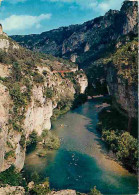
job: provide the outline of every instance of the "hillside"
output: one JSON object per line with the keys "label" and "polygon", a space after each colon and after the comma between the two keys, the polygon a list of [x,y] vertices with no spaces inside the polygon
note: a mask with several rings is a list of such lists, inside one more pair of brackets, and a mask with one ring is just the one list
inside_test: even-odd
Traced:
{"label": "hillside", "polygon": [[[128,178],[132,182],[136,181],[131,178],[132,174],[127,175],[122,175],[122,169],[119,169],[120,176],[116,177],[116,170],[111,167],[112,159],[127,169],[132,172],[137,173],[138,167],[138,142],[137,138],[138,96],[138,34],[137,30],[138,24],[138,6],[136,1],[125,1],[120,11],[110,10],[104,15],[87,22],[81,25],[72,25],[68,27],[63,27],[39,34],[35,34],[22,36],[18,35],[8,37],[0,24],[0,194],[57,194],[76,194],[75,190],[50,191],[50,186],[47,178],[39,183],[39,177],[33,169],[29,179],[25,172],[24,166],[26,154],[35,146],[35,156],[41,159],[48,157],[47,154],[58,149],[60,145],[66,142],[64,137],[58,138],[54,132],[50,131],[52,120],[56,120],[59,116],[65,113],[83,103],[87,100],[87,96],[91,96],[94,101],[91,100],[86,103],[87,107],[82,108],[83,112],[70,111],[71,118],[67,115],[69,123],[59,121],[58,128],[60,127],[61,134],[65,134],[66,126],[69,134],[66,136],[67,145],[71,145],[72,150],[64,145],[64,151],[67,150],[68,154],[67,156],[56,158],[54,162],[61,160],[61,169],[68,169],[68,177],[69,183],[78,181],[80,186],[82,181],[91,187],[94,187],[89,194],[96,195],[102,195],[95,187],[90,185],[90,181],[98,174],[97,182],[105,186],[101,179],[109,178],[108,171],[110,175],[110,180],[108,180],[108,187],[113,188],[113,183],[115,183],[116,189],[120,188],[124,192],[124,187]],[[94,148],[97,148],[106,158],[110,160],[110,166],[115,176],[107,169],[108,164],[104,167],[103,174],[99,171],[101,166],[99,163],[106,164],[103,157],[101,161],[101,157]],[[58,175],[52,175],[59,180],[60,176],[63,183],[65,178],[59,171]],[[95,95],[107,95],[104,97],[96,101]],[[78,172],[78,167],[82,167],[79,170],[79,179],[75,177],[74,172]],[[88,180],[84,180],[90,173],[93,172],[92,176]],[[75,149],[74,144],[80,147],[82,150]],[[67,159],[67,167],[64,167],[65,159]],[[98,155],[94,162],[91,159]],[[82,177],[80,173],[83,169],[84,173]],[[66,182],[66,189],[70,189]],[[98,103],[92,106],[93,102]],[[78,155],[74,154],[77,150]],[[37,164],[34,157],[33,161]],[[83,194],[78,191],[77,194]],[[70,173],[73,177],[69,177]],[[96,165],[98,162],[98,169]]]}
{"label": "hillside", "polygon": [[105,56],[109,47],[111,52],[111,42],[117,40],[120,36],[125,35],[132,31],[137,34],[137,2],[131,2],[125,1],[120,11],[112,10],[109,11],[103,16],[96,18],[81,25],[72,25],[68,27],[64,27],[39,34],[30,35],[22,36],[17,35],[11,37],[15,40],[22,45],[34,51],[39,51],[47,54],[51,54],[57,56],[70,59],[74,62],[78,62],[80,66],[84,68],[88,66],[91,62],[97,59],[101,56]]}
{"label": "hillside", "polygon": [[29,139],[31,133],[35,131],[39,137],[45,129],[49,130],[51,127],[51,117],[57,117],[61,113],[67,112],[72,106],[74,101],[81,93],[83,94],[88,84],[86,76],[83,71],[78,71],[78,66],[65,60],[46,55],[33,52],[23,48],[10,38],[6,34],[2,32],[0,36],[1,47],[0,52],[0,123],[0,172],[6,170],[13,164],[18,170],[22,169],[24,165],[26,147],[26,143]]}
{"label": "hillside", "polygon": [[[137,18],[138,14],[138,3],[131,1],[125,1],[122,6],[121,11],[111,10],[109,11],[103,16],[96,18],[81,25],[73,25],[68,27],[64,27],[43,33],[39,35],[16,36],[12,36],[12,38],[22,45],[34,51],[40,51],[46,53],[50,53],[54,55],[69,59],[74,62],[77,62],[81,68],[83,68],[87,74],[89,82],[89,88],[88,93],[91,95],[105,94],[109,93],[116,100],[115,104],[119,103],[120,110],[124,110],[124,112],[129,118],[133,117],[137,117],[137,82],[135,85],[136,80],[130,82],[131,78],[137,78],[137,69],[133,67],[136,66],[137,60],[137,50],[132,50],[134,48],[134,44],[136,45],[133,40],[136,39],[137,41],[137,30],[138,22]],[[111,63],[111,67],[106,63],[104,61],[109,58],[110,59],[112,55],[115,55],[119,62],[114,61]],[[123,50],[118,48],[123,46],[124,51],[125,50],[124,45],[126,46],[131,45],[131,51],[125,52],[129,55],[122,55]],[[113,72],[114,76],[113,75],[114,80],[110,82],[111,73],[110,69],[115,69],[115,65],[117,68],[118,74]],[[122,77],[126,77],[126,84],[123,90],[121,86],[125,83],[123,81],[119,81],[119,71]],[[131,64],[127,63],[129,57]],[[123,65],[122,67],[120,64],[121,62]],[[119,65],[116,66],[117,62]],[[125,63],[128,64],[126,67]]]}

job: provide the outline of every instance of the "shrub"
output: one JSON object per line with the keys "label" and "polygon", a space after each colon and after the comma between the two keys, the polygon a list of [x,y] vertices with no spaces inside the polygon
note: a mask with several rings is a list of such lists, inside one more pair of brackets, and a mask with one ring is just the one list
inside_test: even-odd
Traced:
{"label": "shrub", "polygon": [[10,151],[4,154],[6,155],[4,157],[6,161],[9,157],[14,157],[15,156],[15,152],[12,150]]}
{"label": "shrub", "polygon": [[[43,141],[43,147],[44,149],[53,150],[51,149],[57,150],[60,146],[60,142],[59,138],[52,134],[53,133],[49,130],[46,130],[46,129],[42,132],[41,139],[42,141],[43,139],[42,143]],[[42,151],[41,152],[42,154]]]}
{"label": "shrub", "polygon": [[36,145],[38,140],[38,137],[36,132],[34,130],[29,136],[29,140],[27,142],[27,146],[34,144]]}
{"label": "shrub", "polygon": [[[107,143],[109,147],[115,154],[118,160],[123,163],[124,166],[130,170],[135,171],[137,170],[138,154],[138,144],[137,139],[133,137],[130,133],[121,129],[127,129],[128,119],[120,114],[116,111],[110,108],[111,109],[103,109],[99,115],[99,122],[98,127],[102,134],[102,139]],[[133,129],[131,132],[134,131]],[[134,127],[133,124],[132,127]]]}
{"label": "shrub", "polygon": [[41,184],[35,185],[34,187],[30,192],[30,194],[46,195],[46,194],[50,193],[49,181],[47,178],[46,181]]}
{"label": "shrub", "polygon": [[137,169],[138,167],[137,168],[138,156],[138,143],[137,139],[133,138],[133,136],[131,136],[128,132],[124,132],[119,138],[118,143],[118,150],[116,154],[119,160],[125,163],[128,167],[132,167],[133,169]]}
{"label": "shrub", "polygon": [[43,146],[44,148],[52,150],[52,149],[56,150],[60,147],[60,143],[59,138],[53,135],[49,135],[51,136],[47,138],[44,140]]}
{"label": "shrub", "polygon": [[0,185],[4,184],[8,184],[12,186],[19,186],[19,185],[23,186],[25,181],[23,179],[21,173],[19,173],[16,171],[14,166],[12,165],[10,168],[5,171],[0,173]]}
{"label": "shrub", "polygon": [[13,79],[14,77],[16,81],[20,81],[22,77],[21,70],[21,66],[16,62],[13,63],[13,69],[12,73],[13,75]]}
{"label": "shrub", "polygon": [[102,132],[102,136],[104,140],[109,145],[111,150],[115,153],[118,159],[119,160],[128,168],[133,170],[137,170],[138,154],[138,141],[134,137],[129,134],[129,132],[118,131],[110,130],[104,130],[103,128]]}
{"label": "shrub", "polygon": [[54,92],[52,88],[45,88],[44,95],[46,98],[50,98],[50,99],[54,96]]}
{"label": "shrub", "polygon": [[33,183],[38,183],[40,179],[39,175],[36,171],[32,173],[31,176],[31,180],[35,182]]}
{"label": "shrub", "polygon": [[23,148],[24,148],[26,143],[26,139],[25,135],[22,135],[19,143],[22,147]]}
{"label": "shrub", "polygon": [[23,128],[20,126],[22,125],[20,125],[14,121],[13,120],[12,125],[14,130],[19,132],[23,132]]}
{"label": "shrub", "polygon": [[90,195],[103,195],[100,193],[101,192],[96,189],[96,185],[91,191],[89,194]]}
{"label": "shrub", "polygon": [[14,102],[14,104],[16,107],[20,107],[24,105],[26,105],[26,101],[23,94],[21,92],[20,87],[18,83],[16,83],[12,85],[9,91],[12,98]]}
{"label": "shrub", "polygon": [[40,74],[38,72],[34,72],[36,73],[33,73],[33,81],[37,83],[43,83],[44,81],[44,77]]}
{"label": "shrub", "polygon": [[41,135],[42,138],[44,138],[49,135],[48,134],[49,132],[48,131],[50,130],[44,129]]}

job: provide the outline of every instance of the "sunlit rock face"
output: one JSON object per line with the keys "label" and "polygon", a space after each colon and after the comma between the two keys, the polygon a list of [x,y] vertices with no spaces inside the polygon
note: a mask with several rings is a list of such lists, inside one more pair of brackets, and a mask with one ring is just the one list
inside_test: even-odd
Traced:
{"label": "sunlit rock face", "polygon": [[[46,129],[51,130],[51,118],[53,114],[53,109],[57,108],[57,103],[61,101],[64,97],[72,100],[70,101],[74,101],[74,96],[75,92],[74,85],[67,79],[63,79],[52,74],[49,78],[49,80],[42,85],[34,86],[32,90],[31,102],[27,107],[25,114],[25,117],[23,126],[25,133],[27,139],[34,129],[38,135],[41,135],[43,130]],[[22,134],[13,130],[7,131],[11,127],[8,125],[9,117],[9,110],[12,109],[13,103],[10,97],[8,90],[4,85],[0,84],[0,121],[0,130],[1,128],[0,135],[0,171],[3,171],[9,168],[13,163],[19,171],[24,167],[25,154],[26,148],[20,145],[21,139]],[[87,79],[82,71],[81,77],[77,78],[78,82],[80,86],[80,93],[84,93],[86,88],[88,84]],[[44,90],[46,86],[52,87],[56,89],[55,93],[56,93],[52,100],[49,98],[44,97]],[[8,159],[5,159],[5,155],[11,151],[13,152],[12,156],[8,157]],[[23,92],[25,89],[25,87],[22,87]]]}
{"label": "sunlit rock face", "polygon": [[[57,58],[51,59],[41,60],[37,65],[32,67],[32,71],[34,71],[43,79],[43,83],[36,83],[31,75],[29,82],[31,83],[31,90],[29,95],[27,90],[27,86],[24,82],[18,83],[15,81],[16,85],[13,89],[12,93],[18,89],[17,97],[21,99],[21,94],[27,93],[30,97],[30,101],[26,101],[26,106],[21,105],[21,110],[17,112],[16,120],[13,118],[14,102],[12,99],[10,88],[8,86],[12,80],[16,73],[13,74],[13,67],[12,63],[8,63],[5,61],[1,61],[0,66],[0,172],[1,172],[7,169],[13,164],[19,172],[23,168],[25,159],[26,146],[26,142],[28,139],[30,134],[34,131],[40,136],[44,129],[51,130],[51,118],[53,114],[53,110],[58,107],[58,103],[69,101],[73,102],[75,97],[76,91],[76,85],[78,85],[80,89],[79,93],[85,93],[85,90],[88,84],[87,77],[83,71],[79,71],[77,65],[70,62],[66,61],[59,62]],[[25,52],[24,56],[25,55],[30,55],[25,49],[20,47],[16,42],[10,39],[4,34],[2,30],[2,26],[0,26],[1,31],[0,38],[0,49],[5,56],[5,50],[8,54],[16,52],[20,57],[21,52]],[[23,118],[22,122],[19,122],[20,114],[24,110]],[[24,79],[29,74],[22,72]],[[47,90],[51,92],[52,96],[46,95]],[[18,124],[18,128],[16,129],[13,128],[13,124]],[[8,77],[8,85],[4,82]],[[66,77],[68,73],[71,74],[70,78]],[[25,68],[25,63],[22,67]],[[74,82],[71,82],[73,78]],[[19,126],[21,128],[19,131]]]}
{"label": "sunlit rock face", "polygon": [[[15,36],[11,37],[22,45],[35,51],[35,50],[69,59],[73,62],[79,63],[79,67],[85,70],[87,74],[89,82],[89,86],[92,87],[96,94],[106,94],[107,92],[106,88],[107,68],[100,60],[110,55],[114,52],[114,49],[118,48],[123,44],[117,41],[118,39],[129,34],[137,35],[138,17],[138,5],[137,1],[125,1],[122,6],[121,11],[114,10],[110,10],[103,16],[96,18],[85,23],[81,25],[72,25],[68,27],[64,27],[54,30],[43,33],[39,35]],[[104,88],[104,90],[100,90],[97,88]],[[114,47],[116,43],[116,48]],[[108,86],[109,91],[110,86]]]}
{"label": "sunlit rock face", "polygon": [[53,110],[52,101],[48,99],[48,100],[43,97],[43,90],[42,86],[37,87],[35,86],[34,85],[33,92],[32,101],[28,108],[25,116],[26,116],[24,123],[24,128],[27,130],[26,135],[28,135],[34,130],[36,130],[39,136],[42,132],[45,128],[46,129],[50,130],[51,126],[51,122],[50,119],[52,115]]}
{"label": "sunlit rock face", "polygon": [[3,32],[3,28],[1,24],[0,25],[0,49],[4,50],[4,51],[8,52],[8,51],[10,47],[14,49],[19,49],[19,45],[15,42],[10,40],[9,39],[7,34]]}

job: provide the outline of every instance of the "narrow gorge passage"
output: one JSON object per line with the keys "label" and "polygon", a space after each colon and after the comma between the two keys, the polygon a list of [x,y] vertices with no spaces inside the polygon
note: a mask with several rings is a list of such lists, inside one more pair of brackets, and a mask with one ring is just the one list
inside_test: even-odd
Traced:
{"label": "narrow gorge passage", "polygon": [[97,117],[99,112],[101,108],[98,108],[97,105],[102,105],[102,100],[96,101],[89,100],[88,102],[76,109],[60,117],[57,121],[53,122],[53,126],[52,131],[57,135],[58,135],[61,141],[61,145],[58,151],[52,152],[49,153],[46,158],[40,158],[36,155],[37,151],[35,151],[27,155],[25,165],[25,170],[26,174],[30,174],[35,171],[38,172],[41,178],[49,177],[50,181],[51,189],[74,189],[80,192],[89,192],[89,190],[95,186],[104,194],[137,194],[137,177],[131,174],[116,162],[110,159],[107,154],[107,149],[104,143],[101,141],[99,133],[96,130],[96,125],[98,121]]}

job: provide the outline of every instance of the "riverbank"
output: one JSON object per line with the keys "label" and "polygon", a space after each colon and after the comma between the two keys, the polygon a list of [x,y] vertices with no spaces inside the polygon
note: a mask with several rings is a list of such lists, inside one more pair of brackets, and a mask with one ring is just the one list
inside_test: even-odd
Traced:
{"label": "riverbank", "polygon": [[[137,164],[138,160],[138,143],[137,139],[132,136],[127,130],[128,126],[128,118],[122,115],[115,109],[111,106],[110,106],[103,109],[102,110],[99,114],[99,121],[97,127],[98,131],[100,131],[102,136],[102,140],[106,143],[110,152],[110,157],[114,159],[120,164],[130,171],[137,174],[138,166]],[[132,131],[134,131],[133,128]]]}
{"label": "riverbank", "polygon": [[58,151],[53,152],[48,154],[46,158],[42,158],[36,157],[35,150],[32,154],[27,155],[25,163],[25,173],[29,175],[34,171],[38,173],[41,179],[49,177],[50,181],[50,188],[58,190],[67,189],[72,189],[84,193],[88,193],[95,185],[102,194],[119,194],[117,193],[124,194],[135,194],[137,191],[137,179],[134,175],[130,173],[116,162],[108,158],[108,150],[105,144],[101,139],[100,133],[96,130],[96,126],[98,122],[98,113],[101,108],[97,105],[103,105],[103,102],[99,100],[98,102],[90,100],[74,110],[71,111],[60,117],[52,123],[52,130],[55,135],[59,137],[61,141],[61,145]]}

